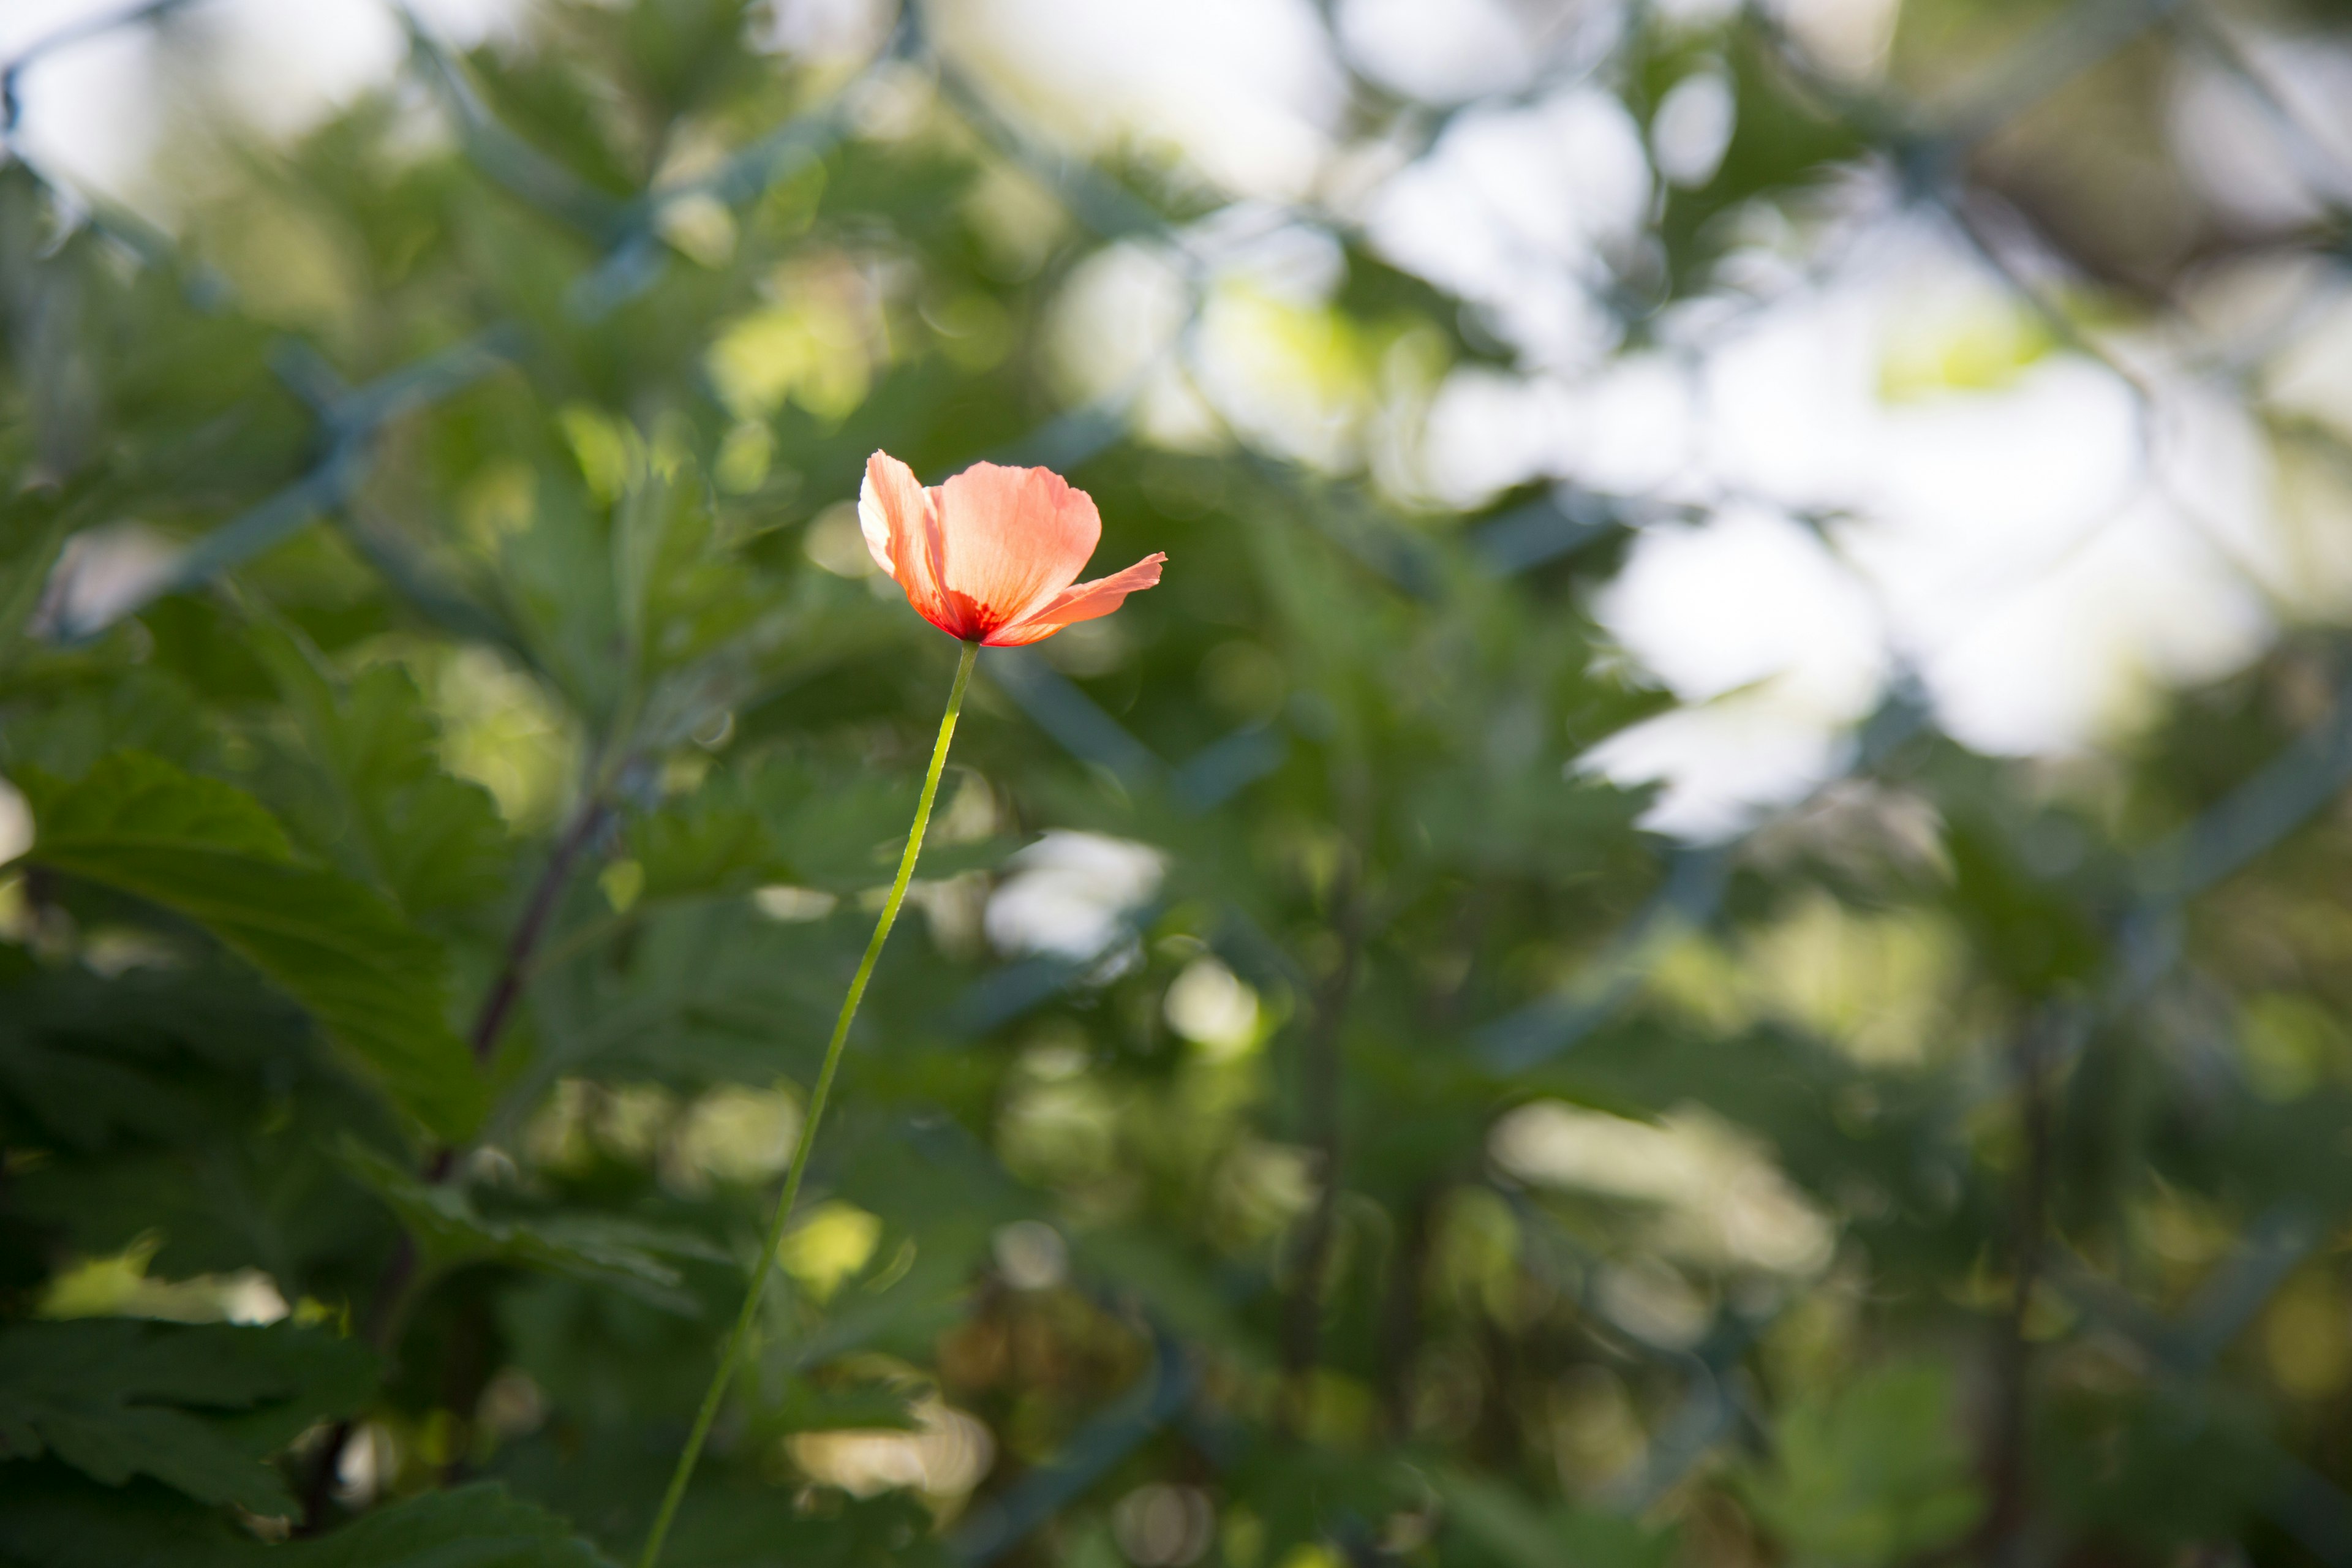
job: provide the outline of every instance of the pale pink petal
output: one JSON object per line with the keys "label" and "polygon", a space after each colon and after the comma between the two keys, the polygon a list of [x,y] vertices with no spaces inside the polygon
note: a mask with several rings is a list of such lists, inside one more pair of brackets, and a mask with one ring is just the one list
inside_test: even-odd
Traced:
{"label": "pale pink petal", "polygon": [[954,614],[940,589],[937,564],[941,552],[936,492],[924,489],[908,466],[877,450],[869,458],[858,506],[860,527],[875,560],[900,584],[917,612],[958,637],[971,635]]}
{"label": "pale pink petal", "polygon": [[1018,620],[999,628],[983,639],[989,646],[1022,646],[1042,640],[1069,625],[1107,616],[1118,609],[1129,594],[1154,586],[1160,582],[1165,553],[1155,553],[1113,575],[1067,587]]}
{"label": "pale pink petal", "polygon": [[908,492],[913,491],[913,505],[919,509],[921,487],[909,468],[878,450],[869,457],[857,506],[860,529],[870,553],[882,571],[896,577],[892,544],[892,514],[905,515],[908,506]]}
{"label": "pale pink petal", "polygon": [[1049,469],[1008,468],[983,461],[950,479],[935,492],[944,548],[939,582],[953,607],[968,616],[981,637],[1016,619],[1071,584],[1092,553],[1100,535],[1100,520],[1092,500]]}

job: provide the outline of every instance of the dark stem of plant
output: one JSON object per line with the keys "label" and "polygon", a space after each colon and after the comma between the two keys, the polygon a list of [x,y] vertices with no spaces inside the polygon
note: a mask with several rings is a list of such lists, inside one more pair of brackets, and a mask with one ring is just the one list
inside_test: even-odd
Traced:
{"label": "dark stem of plant", "polygon": [[[477,1061],[486,1063],[521,995],[534,957],[581,858],[610,817],[611,808],[600,795],[590,795],[568,824],[533,888],[507,947],[504,960],[478,1013],[467,1039]],[[381,1355],[389,1356],[408,1292],[415,1281],[419,1258],[414,1237],[404,1229],[378,1282],[362,1323],[362,1331]],[[315,1455],[303,1489],[304,1518],[299,1533],[311,1534],[323,1526],[324,1513],[355,1425],[346,1420],[331,1428]],[[446,1181],[456,1167],[456,1150],[444,1147],[428,1155],[425,1174],[433,1184]]]}
{"label": "dark stem of plant", "polygon": [[2053,1161],[2053,1109],[2049,1074],[2053,1023],[2047,1016],[2031,1019],[2018,1033],[2011,1061],[2018,1097],[2023,1158],[2014,1197],[2011,1297],[1996,1352],[1993,1416],[1988,1458],[1990,1501],[1983,1527],[1984,1562],[2003,1568],[2021,1561],[2028,1514],[2028,1461],[2031,1357],[2026,1325],[2043,1260]]}
{"label": "dark stem of plant", "polygon": [[340,1459],[355,1428],[353,1421],[347,1419],[334,1423],[321,1440],[306,1476],[302,1490],[302,1519],[292,1532],[298,1539],[318,1535],[325,1527],[327,1506],[339,1474]]}
{"label": "dark stem of plant", "polygon": [[468,1037],[478,1061],[487,1062],[520,995],[535,952],[570,881],[579,858],[603,828],[611,811],[601,796],[592,795],[581,806],[553,850],[511,935],[502,966],[486,995]]}
{"label": "dark stem of plant", "polygon": [[[388,1356],[407,1294],[416,1276],[419,1256],[413,1236],[402,1230],[359,1324],[361,1334],[379,1356]],[[331,1426],[314,1454],[302,1488],[303,1514],[296,1534],[308,1537],[324,1528],[326,1510],[340,1474],[341,1460],[357,1426],[348,1418]]]}

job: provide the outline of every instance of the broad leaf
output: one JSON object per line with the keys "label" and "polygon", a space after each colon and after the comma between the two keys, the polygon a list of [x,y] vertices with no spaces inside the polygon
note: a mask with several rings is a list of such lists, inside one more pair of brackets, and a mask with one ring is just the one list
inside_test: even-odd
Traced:
{"label": "broad leaf", "polygon": [[[843,894],[889,882],[901,853],[921,782],[919,767],[896,776],[797,762],[772,762],[748,774],[745,791],[754,802],[794,883]],[[922,876],[931,879],[998,863],[1010,847],[998,838],[954,844],[940,834],[941,817],[934,816],[920,863]],[[955,796],[955,788],[944,784],[937,808],[945,813]]]}
{"label": "broad leaf", "polygon": [[241,1110],[250,1112],[264,1084],[280,1092],[333,1075],[313,1060],[299,1011],[257,985],[241,967],[226,962],[131,971],[108,980],[80,966],[0,965],[0,1129],[49,1148],[92,1152],[135,1142],[194,1142]]}
{"label": "broad leaf", "polygon": [[630,824],[627,834],[630,855],[643,868],[644,879],[638,896],[639,902],[745,891],[764,882],[788,880],[790,873],[777,856],[767,828],[755,813],[708,789],[690,801],[639,817]]}
{"label": "broad leaf", "polygon": [[360,871],[412,914],[455,909],[492,899],[502,882],[508,857],[508,834],[492,796],[478,784],[453,777],[437,765],[440,733],[411,674],[394,664],[373,665],[343,685],[323,670],[313,650],[289,630],[265,626],[254,628],[253,646],[300,722],[313,761],[327,783],[325,835],[351,846]]}
{"label": "broad leaf", "polygon": [[488,1092],[469,1054],[444,1016],[444,952],[376,894],[336,873],[295,861],[281,827],[250,796],[221,782],[192,775],[152,756],[124,752],[106,759],[71,785],[29,769],[16,780],[32,804],[37,837],[26,858],[37,864],[148,900],[194,921],[268,976],[309,1010],[331,1039],[363,1065],[404,1109],[445,1142],[461,1139],[479,1123]]}
{"label": "broad leaf", "polygon": [[706,656],[757,620],[771,593],[719,530],[705,479],[674,456],[658,453],[648,472],[614,510],[614,570],[624,629],[644,680]]}
{"label": "broad leaf", "polygon": [[502,1485],[481,1483],[447,1491],[428,1493],[373,1512],[322,1539],[281,1552],[290,1568],[609,1568],[608,1561],[553,1514],[512,1496]]}
{"label": "broad leaf", "polygon": [[152,1244],[151,1269],[165,1279],[258,1268],[273,1275],[289,1296],[365,1300],[388,1238],[386,1216],[322,1154],[321,1137],[345,1128],[391,1144],[401,1136],[397,1113],[372,1088],[337,1066],[303,1012],[230,955],[103,976],[79,964],[30,965],[8,973],[13,949],[0,949],[0,1140],[44,1152],[10,1170],[6,1205],[16,1219],[42,1226],[52,1259],[106,1257]]}
{"label": "broad leaf", "polygon": [[121,1485],[105,1485],[53,1460],[0,1464],[0,1563],[50,1568],[247,1568],[274,1562],[266,1547],[219,1507],[200,1503],[155,1481],[138,1477]]}
{"label": "broad leaf", "polygon": [[682,1274],[665,1258],[686,1258],[720,1263],[732,1262],[728,1254],[694,1236],[604,1214],[485,1215],[460,1185],[421,1182],[354,1142],[341,1151],[346,1168],[390,1204],[435,1263],[446,1267],[477,1260],[507,1262],[621,1289],[653,1305],[688,1317],[699,1314],[698,1302],[682,1288]]}
{"label": "broad leaf", "polygon": [[384,1506],[320,1538],[270,1547],[234,1526],[147,1483],[103,1489],[47,1466],[0,1467],[0,1562],[42,1564],[42,1568],[610,1568],[609,1562],[556,1516],[490,1482],[436,1492]]}
{"label": "broad leaf", "polygon": [[373,1388],[373,1358],[362,1347],[314,1329],[175,1325],[127,1319],[21,1323],[0,1332],[0,1456],[28,1460],[47,1454],[110,1486],[146,1475],[203,1502],[236,1504],[261,1513],[286,1513],[294,1506],[277,1473],[260,1461],[311,1424],[356,1412]]}

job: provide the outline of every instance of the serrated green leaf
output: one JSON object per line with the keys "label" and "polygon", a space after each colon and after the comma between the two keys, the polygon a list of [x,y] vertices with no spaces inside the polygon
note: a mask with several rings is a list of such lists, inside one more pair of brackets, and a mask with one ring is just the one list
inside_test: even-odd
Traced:
{"label": "serrated green leaf", "polygon": [[259,1461],[312,1423],[352,1414],[373,1389],[373,1359],[363,1347],[318,1330],[165,1324],[130,1320],[21,1323],[0,1332],[0,1456],[19,1460],[50,1455],[99,1481],[116,1486],[144,1474],[206,1504],[233,1503],[263,1513],[287,1513],[293,1506],[278,1474]]}
{"label": "serrated green leaf", "polygon": [[[885,778],[827,768],[783,766],[766,769],[750,785],[780,856],[796,885],[844,894],[887,882],[904,848],[907,828],[920,783],[919,777]],[[937,838],[937,819],[919,862],[925,879],[940,879],[997,866],[1016,845],[1002,837],[958,843]],[[944,785],[940,804],[943,811],[953,798],[951,786]]]}
{"label": "serrated green leaf", "polygon": [[764,595],[760,581],[721,541],[703,476],[679,461],[667,472],[657,462],[615,509],[614,572],[625,631],[645,679],[706,656],[758,619]]}
{"label": "serrated green leaf", "polygon": [[37,768],[66,777],[79,777],[110,752],[132,749],[193,766],[217,754],[217,736],[209,725],[197,691],[176,670],[138,665],[94,679],[90,671],[60,670],[56,680],[37,686],[37,700],[13,700],[5,725],[0,725],[0,757],[11,772]]}
{"label": "serrated green leaf", "polygon": [[[902,849],[919,780],[856,775],[821,767],[777,765],[763,769],[749,784],[773,839],[800,885],[836,892],[853,891],[888,880],[895,858]],[[938,857],[926,857],[934,867]]]}
{"label": "serrated green leaf", "polygon": [[461,1186],[422,1182],[354,1142],[339,1150],[347,1170],[389,1203],[434,1262],[445,1266],[484,1260],[501,1261],[618,1288],[651,1304],[683,1316],[699,1315],[699,1302],[682,1289],[682,1275],[664,1258],[687,1258],[728,1264],[729,1255],[697,1237],[604,1214],[485,1215]]}
{"label": "serrated green leaf", "polygon": [[478,1124],[488,1105],[488,1091],[467,1049],[448,1026],[444,1012],[444,954],[437,942],[410,925],[376,894],[340,875],[295,861],[281,828],[251,797],[226,784],[193,775],[156,758],[123,752],[103,761],[71,785],[28,769],[17,781],[33,806],[37,836],[28,860],[147,900],[196,922],[300,1002],[331,1039],[373,1074],[397,1103],[444,1142],[460,1140]]}
{"label": "serrated green leaf", "polygon": [[478,784],[453,777],[437,765],[440,734],[411,673],[397,665],[373,665],[345,684],[333,679],[306,643],[284,627],[265,624],[254,626],[250,644],[299,721],[313,761],[329,784],[335,837],[350,846],[353,868],[413,914],[456,909],[493,897],[501,884],[509,854],[508,833],[492,795]]}
{"label": "serrated green leaf", "polygon": [[136,968],[109,978],[78,965],[40,966],[0,983],[0,1136],[45,1153],[10,1171],[7,1208],[50,1232],[50,1256],[102,1257],[157,1237],[152,1268],[167,1279],[260,1267],[295,1291],[332,1298],[366,1288],[342,1271],[373,1268],[388,1221],[319,1150],[321,1134],[346,1127],[396,1142],[401,1126],[380,1095],[336,1066],[306,1016],[233,957],[223,953],[207,962]]}
{"label": "serrated green leaf", "polygon": [[122,1131],[155,1138],[168,1134],[182,1110],[169,1102],[150,1078],[118,1060],[19,1031],[11,1020],[0,1024],[0,1092],[18,1104],[41,1131],[72,1148],[100,1149]]}
{"label": "serrated green leaf", "polygon": [[141,1477],[119,1486],[104,1485],[52,1460],[0,1464],[0,1563],[50,1568],[245,1568],[268,1561],[264,1546],[221,1510]]}
{"label": "serrated green leaf", "polygon": [[746,891],[763,883],[789,879],[790,873],[776,854],[770,833],[756,813],[730,800],[698,797],[690,802],[635,818],[628,826],[628,854],[643,868],[644,880],[637,899],[640,902]]}
{"label": "serrated green leaf", "polygon": [[499,1483],[480,1483],[446,1491],[428,1493],[373,1512],[328,1536],[280,1552],[291,1568],[610,1568],[609,1561],[554,1514],[514,1497]]}
{"label": "serrated green leaf", "polygon": [[354,679],[345,700],[339,761],[359,796],[362,818],[383,883],[404,908],[415,912],[457,909],[494,897],[504,878],[509,853],[509,834],[493,796],[479,784],[450,775],[436,765],[438,738],[425,715],[421,694],[406,669],[381,665]]}
{"label": "serrated green leaf", "polygon": [[311,1073],[299,1011],[261,987],[231,961],[130,972],[109,979],[82,968],[30,964],[0,975],[0,1121],[41,1142],[94,1151],[129,1138],[180,1143],[204,1135],[222,1110],[249,1101],[265,1075],[283,1087]]}
{"label": "serrated green leaf", "polygon": [[100,763],[78,786],[62,787],[36,776],[26,792],[35,804],[38,834],[46,849],[63,851],[86,846],[110,856],[144,851],[209,853],[280,865],[292,862],[293,850],[281,826],[252,796],[223,782],[186,773],[160,759],[136,752],[124,752]]}
{"label": "serrated green leaf", "polygon": [[0,1561],[51,1568],[611,1568],[611,1563],[562,1519],[490,1482],[426,1494],[383,1507],[320,1538],[271,1546],[149,1484],[101,1489],[47,1466],[0,1467]]}

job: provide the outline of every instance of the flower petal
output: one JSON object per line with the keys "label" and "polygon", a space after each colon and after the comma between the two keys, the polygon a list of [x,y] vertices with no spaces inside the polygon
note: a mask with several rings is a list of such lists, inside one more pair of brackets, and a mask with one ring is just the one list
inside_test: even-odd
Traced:
{"label": "flower petal", "polygon": [[1038,642],[1069,625],[1107,616],[1118,609],[1129,594],[1155,586],[1160,581],[1166,554],[1157,552],[1122,571],[1103,578],[1070,586],[1015,622],[1001,627],[982,639],[988,646],[1011,647]]}
{"label": "flower petal", "polygon": [[966,635],[985,637],[1059,594],[1075,579],[1099,542],[1100,521],[1093,500],[1048,468],[1019,468],[982,462],[950,479],[935,492],[944,547],[940,582],[951,604],[967,614],[975,629]]}
{"label": "flower petal", "polygon": [[935,492],[927,491],[906,464],[878,450],[869,458],[858,505],[861,531],[876,562],[898,582],[919,614],[955,637],[970,636],[940,591],[937,563],[942,550]]}

